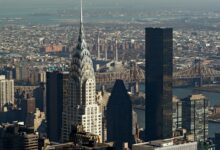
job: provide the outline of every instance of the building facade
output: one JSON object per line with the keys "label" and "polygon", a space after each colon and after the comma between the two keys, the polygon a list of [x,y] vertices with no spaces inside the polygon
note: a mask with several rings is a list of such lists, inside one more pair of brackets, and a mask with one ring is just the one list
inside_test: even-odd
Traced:
{"label": "building facade", "polygon": [[47,127],[48,125],[47,130],[48,138],[52,141],[56,142],[60,142],[61,140],[61,135],[62,121],[62,117],[64,96],[65,93],[68,88],[65,84],[69,78],[69,73],[65,72],[61,72],[55,71],[53,72],[47,72],[47,79],[46,86],[47,92],[46,101],[47,99],[46,106],[47,106],[46,111]]}
{"label": "building facade", "polygon": [[5,105],[6,104],[10,104],[8,103],[14,104],[14,80],[6,80],[5,76],[1,75],[0,78],[0,109],[2,110]]}
{"label": "building facade", "polygon": [[124,143],[128,143],[130,148],[131,148],[134,141],[134,138],[132,132],[132,117],[132,103],[127,91],[123,82],[123,80],[116,80],[115,84],[112,90],[112,92],[107,105],[106,115],[107,127],[107,141],[110,142],[114,142],[116,150],[120,150],[124,148],[123,147]]}
{"label": "building facade", "polygon": [[194,140],[197,141],[206,141],[208,137],[208,110],[209,102],[207,98],[203,95],[201,94],[197,94],[199,95],[192,95],[186,98],[182,99],[182,127],[186,129],[188,133],[190,133],[194,135]]}
{"label": "building facade", "polygon": [[215,133],[215,143],[216,147],[215,145],[216,150],[219,150],[220,148],[220,133]]}
{"label": "building facade", "polygon": [[145,125],[146,131],[145,135],[147,141],[168,138],[172,137],[172,88],[173,56],[173,32],[171,28],[162,29],[160,28],[145,28],[146,36],[146,66],[145,71],[146,75],[145,82],[146,89],[145,87],[146,93],[146,106]]}
{"label": "building facade", "polygon": [[87,47],[87,42],[86,44],[83,26],[82,11],[82,0],[81,3],[81,17],[79,34],[77,46],[72,55],[72,59],[70,71],[68,98],[67,104],[64,104],[66,108],[63,113],[63,122],[66,122],[62,128],[62,140],[66,142],[69,138],[69,133],[70,135],[72,125],[81,125],[84,127],[85,131],[94,134],[99,135],[101,140],[102,132],[102,113],[100,113],[99,107],[97,103],[95,98],[96,94],[96,86],[95,75],[93,67],[93,64],[90,53]]}
{"label": "building facade", "polygon": [[173,97],[173,132],[181,128],[182,128],[182,101],[176,97]]}
{"label": "building facade", "polygon": [[3,150],[38,150],[38,138],[39,138],[38,134],[35,133],[33,129],[25,127],[25,126],[18,124],[2,124],[0,127],[0,149]]}

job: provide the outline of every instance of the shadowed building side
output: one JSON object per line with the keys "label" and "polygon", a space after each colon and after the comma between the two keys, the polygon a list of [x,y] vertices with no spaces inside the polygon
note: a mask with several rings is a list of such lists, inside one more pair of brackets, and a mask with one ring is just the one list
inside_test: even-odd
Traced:
{"label": "shadowed building side", "polygon": [[67,73],[55,71],[56,72],[47,72],[47,109],[46,113],[47,125],[47,130],[48,138],[52,141],[56,142],[60,142],[61,140],[61,135],[62,121],[62,117],[63,107],[62,107],[64,99],[65,98],[64,95],[67,89],[67,87],[65,84],[69,78],[69,74]]}
{"label": "shadowed building side", "polygon": [[111,141],[115,142],[115,144],[116,150],[120,150],[123,149],[123,143],[124,143],[128,142],[130,149],[133,142],[132,127],[132,105],[131,101],[124,84],[122,80],[116,80],[116,82],[114,86],[110,97],[107,106],[106,116],[107,124],[107,141]]}

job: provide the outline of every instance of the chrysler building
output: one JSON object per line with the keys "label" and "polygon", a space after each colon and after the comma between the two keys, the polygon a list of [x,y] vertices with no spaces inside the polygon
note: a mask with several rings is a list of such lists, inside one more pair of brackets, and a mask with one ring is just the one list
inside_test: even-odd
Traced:
{"label": "chrysler building", "polygon": [[80,25],[78,41],[77,45],[76,50],[73,51],[70,72],[70,77],[68,85],[68,95],[66,99],[63,103],[63,110],[62,133],[62,141],[68,141],[71,130],[71,125],[82,125],[85,131],[94,134],[99,135],[101,140],[102,132],[102,113],[100,113],[99,107],[97,103],[95,98],[96,94],[96,86],[95,75],[93,67],[93,64],[90,53],[87,47],[87,42],[86,44],[83,26],[82,0],[81,1],[81,10]]}

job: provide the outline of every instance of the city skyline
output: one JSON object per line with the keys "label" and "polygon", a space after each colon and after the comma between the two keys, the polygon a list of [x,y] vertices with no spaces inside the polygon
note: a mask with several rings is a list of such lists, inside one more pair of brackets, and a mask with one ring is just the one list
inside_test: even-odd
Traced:
{"label": "city skyline", "polygon": [[192,1],[188,0],[179,2],[172,0],[91,0],[22,0],[18,1],[12,0],[0,0],[0,136],[0,149],[4,150],[7,147],[24,147],[29,146],[29,142],[18,142],[13,139],[28,140],[34,138],[33,144],[36,150],[49,149],[97,149],[136,150],[163,149],[212,150],[215,146],[215,141],[219,141],[220,125],[220,31],[220,12],[217,0],[196,0]]}

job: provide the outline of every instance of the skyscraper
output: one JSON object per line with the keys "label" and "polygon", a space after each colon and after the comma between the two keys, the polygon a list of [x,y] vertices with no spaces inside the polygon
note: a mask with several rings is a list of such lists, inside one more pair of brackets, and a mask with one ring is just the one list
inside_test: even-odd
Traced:
{"label": "skyscraper", "polygon": [[146,28],[146,87],[146,120],[145,118],[146,124],[146,140],[154,140],[168,138],[172,137],[172,71],[173,45],[172,38],[173,40],[172,28],[166,28],[164,29],[160,28]]}
{"label": "skyscraper", "polygon": [[80,27],[77,47],[76,48],[72,55],[72,59],[70,71],[69,88],[69,95],[68,100],[67,106],[63,113],[65,120],[62,121],[67,123],[63,125],[63,133],[62,131],[63,141],[68,140],[72,125],[82,125],[86,131],[100,136],[101,140],[102,130],[102,115],[100,112],[99,107],[95,99],[96,93],[96,86],[95,75],[93,67],[93,64],[90,53],[87,47],[87,42],[86,44],[83,26],[82,9],[82,0],[81,1],[81,14]]}
{"label": "skyscraper", "polygon": [[176,97],[173,97],[173,132],[177,130],[178,129],[182,128],[182,101]]}
{"label": "skyscraper", "polygon": [[219,150],[220,148],[220,133],[215,133],[215,140],[216,150]]}
{"label": "skyscraper", "polygon": [[46,81],[45,83],[41,82],[39,86],[34,90],[33,95],[35,97],[36,101],[36,107],[40,109],[40,111],[42,111],[46,113],[46,106],[47,108],[46,103],[46,92],[47,94],[46,89]]}
{"label": "skyscraper", "polygon": [[38,150],[38,142],[39,136],[38,134],[34,132],[33,128],[28,128],[25,126],[18,123],[14,123],[16,124],[1,124],[0,129],[0,149],[3,150]]}
{"label": "skyscraper", "polygon": [[47,107],[46,111],[47,127],[48,125],[47,130],[48,138],[52,141],[56,142],[60,142],[61,140],[61,135],[62,121],[62,117],[63,107],[62,107],[64,99],[64,95],[68,87],[65,87],[65,81],[69,79],[69,75],[70,74],[61,72],[55,71],[53,72],[47,72],[47,96]]}
{"label": "skyscraper", "polygon": [[4,106],[6,104],[10,104],[8,103],[14,104],[14,80],[6,80],[6,79],[4,75],[0,75],[0,112],[1,110]]}
{"label": "skyscraper", "polygon": [[23,98],[21,100],[21,105],[22,115],[24,118],[25,124],[27,127],[31,127],[35,124],[33,124],[33,120],[34,116],[33,118],[36,108],[35,101],[35,97],[34,99],[31,95],[27,94],[24,94]]}
{"label": "skyscraper", "polygon": [[113,88],[112,92],[107,105],[106,115],[107,127],[107,141],[111,142],[111,141],[115,142],[115,144],[116,150],[122,150],[123,148],[123,144],[128,142],[130,149],[133,143],[132,126],[132,105],[131,101],[124,84],[122,80],[116,80],[115,84]]}
{"label": "skyscraper", "polygon": [[199,94],[197,95],[193,95],[189,96],[186,98],[182,99],[182,121],[182,127],[186,129],[188,133],[193,134],[196,141],[206,141],[208,137],[208,110],[209,102],[207,98],[203,95]]}

